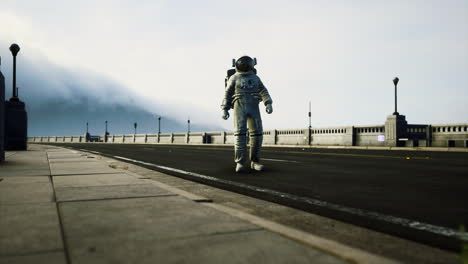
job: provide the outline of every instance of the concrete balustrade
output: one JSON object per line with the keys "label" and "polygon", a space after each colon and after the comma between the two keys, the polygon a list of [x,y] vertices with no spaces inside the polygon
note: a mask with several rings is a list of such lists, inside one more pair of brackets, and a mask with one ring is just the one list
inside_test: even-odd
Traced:
{"label": "concrete balustrade", "polygon": [[[357,126],[348,128],[345,130],[353,130],[354,138],[354,144],[358,146],[386,146],[386,142],[383,140],[385,136],[385,125],[375,125],[373,126]],[[380,135],[380,141],[378,140]]]}
{"label": "concrete balustrade", "polygon": [[439,147],[446,147],[444,146],[453,147],[468,147],[468,140],[467,136],[468,132],[468,124],[443,124],[439,125],[432,125],[430,131],[432,134],[432,146]]}
{"label": "concrete balustrade", "polygon": [[222,134],[225,132],[206,132],[206,136],[207,140],[209,137],[209,143],[214,144],[225,144],[225,134]]}
{"label": "concrete balustrade", "polygon": [[[356,126],[327,127],[307,129],[293,129],[267,130],[263,132],[264,136],[264,145],[300,145],[323,146],[394,146],[395,142],[399,142],[399,146],[416,147],[468,147],[468,124],[448,124],[436,125],[414,124],[407,124],[403,127],[399,127],[397,140],[391,141],[387,140],[388,135],[396,131],[393,123],[387,122],[386,125]],[[214,131],[212,132],[176,133],[145,134],[109,135],[107,143],[154,144],[223,144],[232,145],[235,141],[234,133],[231,131]],[[86,142],[85,136],[51,136],[49,137],[28,137],[28,142],[73,143]],[[104,136],[93,136],[90,138],[94,141],[104,142]]]}
{"label": "concrete balustrade", "polygon": [[228,144],[233,144],[235,143],[235,139],[234,132],[230,131],[229,132],[225,132],[225,142],[223,143]]}
{"label": "concrete balustrade", "polygon": [[159,138],[158,143],[167,144],[173,143],[172,142],[172,134],[159,134]]}
{"label": "concrete balustrade", "polygon": [[172,136],[172,141],[171,143],[179,144],[183,144],[186,143],[185,133],[173,133]]}
{"label": "concrete balustrade", "polygon": [[191,144],[200,144],[204,143],[204,137],[203,133],[199,132],[200,133],[192,133],[188,134],[188,143]]}
{"label": "concrete balustrade", "polygon": [[[276,144],[281,145],[307,145],[308,143],[308,138],[304,129],[293,129],[289,130],[276,130]],[[270,132],[271,135],[271,131],[264,131],[266,132]]]}
{"label": "concrete balustrade", "polygon": [[134,137],[134,143],[146,143],[147,137],[146,139],[146,134],[136,134]]}
{"label": "concrete balustrade", "polygon": [[131,135],[124,135],[123,140],[124,143],[133,143],[133,134],[129,134]]}
{"label": "concrete balustrade", "polygon": [[[311,136],[311,145],[328,145],[337,146],[341,145],[346,146],[352,146],[354,141],[353,140],[353,127],[326,127],[324,128],[314,128],[310,130]],[[306,133],[310,133],[307,130]]]}

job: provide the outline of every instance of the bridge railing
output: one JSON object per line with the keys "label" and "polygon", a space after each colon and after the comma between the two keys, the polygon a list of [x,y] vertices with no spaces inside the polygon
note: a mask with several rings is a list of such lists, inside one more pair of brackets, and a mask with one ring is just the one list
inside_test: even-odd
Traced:
{"label": "bridge railing", "polygon": [[[265,130],[263,133],[263,141],[264,145],[306,145],[319,146],[323,145],[336,146],[385,146],[387,133],[385,125],[368,125],[363,126],[315,127],[308,129],[291,129]],[[406,146],[462,147],[468,147],[468,124],[464,123],[463,124],[429,125],[409,124],[404,129],[404,136],[403,140],[407,140]],[[235,144],[235,139],[234,132],[230,131],[211,131],[209,132],[134,134],[108,135],[106,143],[156,144]],[[79,143],[87,141],[85,136],[43,136],[41,137],[28,137],[28,142],[35,143],[45,142],[52,143]],[[88,141],[99,142],[105,142],[104,134],[99,136],[91,136]]]}
{"label": "bridge railing", "polygon": [[354,128],[351,126],[341,126],[339,127],[331,127],[311,128],[311,135],[312,139],[311,141],[311,145],[335,145],[351,146],[356,144],[353,138]]}
{"label": "bridge railing", "polygon": [[441,124],[429,126],[430,133],[432,134],[431,137],[432,142],[431,143],[432,146],[441,147],[446,147],[444,146],[453,147],[468,147],[468,124],[464,123],[457,124]]}
{"label": "bridge railing", "polygon": [[353,133],[355,134],[355,145],[360,146],[385,146],[385,126],[383,125],[368,125],[364,126],[355,126],[354,129]]}

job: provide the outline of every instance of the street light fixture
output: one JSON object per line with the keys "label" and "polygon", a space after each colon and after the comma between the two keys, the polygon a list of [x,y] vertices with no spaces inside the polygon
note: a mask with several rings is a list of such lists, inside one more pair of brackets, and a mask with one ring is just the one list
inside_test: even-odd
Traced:
{"label": "street light fixture", "polygon": [[396,76],[393,80],[394,85],[395,89],[395,110],[393,114],[394,115],[399,115],[399,113],[397,111],[397,87],[399,80],[398,76],[397,78]]}
{"label": "street light fixture", "polygon": [[13,89],[12,96],[12,100],[16,101],[19,100],[18,97],[16,85],[16,57],[19,51],[20,51],[20,46],[15,43],[14,43],[9,48],[13,56],[13,81],[12,86],[13,84],[12,91]]}
{"label": "street light fixture", "polygon": [[138,133],[137,132],[137,124],[135,121],[134,126],[134,134]]}

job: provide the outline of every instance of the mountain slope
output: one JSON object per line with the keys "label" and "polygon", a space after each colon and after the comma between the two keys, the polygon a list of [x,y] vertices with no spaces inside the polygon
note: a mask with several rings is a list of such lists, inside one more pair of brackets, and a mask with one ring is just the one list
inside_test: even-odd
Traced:
{"label": "mountain slope", "polygon": [[[157,133],[158,129],[158,115],[150,113],[141,108],[136,104],[102,104],[90,98],[83,98],[71,102],[61,99],[53,100],[40,104],[27,105],[28,116],[29,136],[80,135],[86,133],[86,122],[89,122],[89,132],[93,135],[103,134],[105,129],[105,121],[108,120],[108,131],[112,134],[127,134],[134,133],[134,123],[137,122],[137,133]],[[187,123],[177,121],[168,117],[163,116],[161,120],[161,133],[174,132],[187,132]],[[222,130],[222,128],[213,126],[200,126],[195,123],[191,123],[191,131],[205,131]]]}

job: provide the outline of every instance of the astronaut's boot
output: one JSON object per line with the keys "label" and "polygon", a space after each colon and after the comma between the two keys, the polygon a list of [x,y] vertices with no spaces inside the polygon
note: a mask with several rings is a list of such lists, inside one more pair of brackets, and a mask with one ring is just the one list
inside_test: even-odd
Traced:
{"label": "astronaut's boot", "polygon": [[262,171],[264,167],[265,166],[257,162],[252,161],[251,164],[251,168],[254,170],[258,171]]}
{"label": "astronaut's boot", "polygon": [[235,171],[237,172],[241,172],[245,171],[245,166],[241,163],[236,163],[236,166]]}
{"label": "astronaut's boot", "polygon": [[260,157],[260,151],[263,139],[262,133],[261,132],[257,134],[251,134],[250,139],[250,150],[251,168],[257,171],[262,171],[264,167],[263,165],[259,163]]}
{"label": "astronaut's boot", "polygon": [[236,167],[235,172],[240,172],[245,170],[245,166],[243,165],[245,161],[246,151],[246,144],[247,139],[245,133],[240,133],[236,135],[235,136],[235,159]]}

